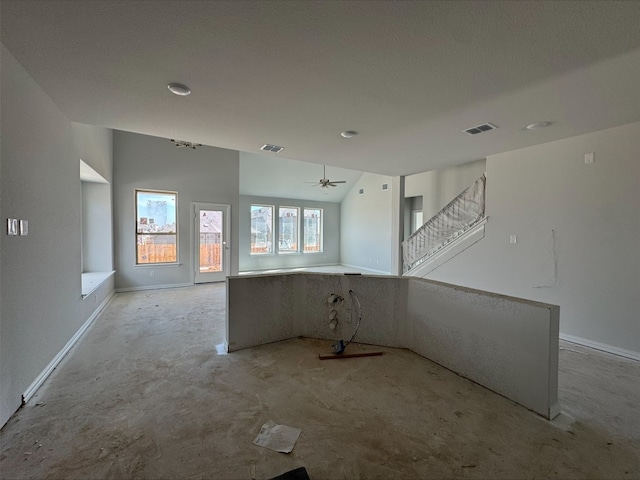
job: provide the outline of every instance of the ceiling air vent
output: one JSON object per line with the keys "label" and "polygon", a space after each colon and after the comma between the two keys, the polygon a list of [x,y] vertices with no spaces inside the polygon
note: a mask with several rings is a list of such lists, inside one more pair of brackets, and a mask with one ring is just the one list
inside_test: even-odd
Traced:
{"label": "ceiling air vent", "polygon": [[364,195],[365,191],[364,188],[360,188],[358,191],[358,195]]}
{"label": "ceiling air vent", "polygon": [[471,135],[475,135],[496,129],[498,127],[490,123],[486,123],[474,127],[463,130],[463,132],[468,134]]}
{"label": "ceiling air vent", "polygon": [[278,153],[284,149],[284,147],[268,144],[266,144],[261,147],[261,150],[266,151],[268,151],[274,153]]}
{"label": "ceiling air vent", "polygon": [[382,184],[381,185],[381,190],[384,191],[388,190],[389,186],[388,183],[384,183]]}

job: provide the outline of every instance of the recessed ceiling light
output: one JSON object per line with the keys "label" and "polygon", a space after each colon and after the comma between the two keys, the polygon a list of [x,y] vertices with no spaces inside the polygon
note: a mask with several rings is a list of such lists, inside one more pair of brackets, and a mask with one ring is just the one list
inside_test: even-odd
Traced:
{"label": "recessed ceiling light", "polygon": [[357,135],[359,133],[355,131],[343,131],[342,133],[341,131],[341,136],[345,138],[351,138]]}
{"label": "recessed ceiling light", "polygon": [[182,84],[176,83],[169,83],[167,86],[170,91],[176,95],[182,96],[186,96],[190,94],[191,90],[186,86]]}
{"label": "recessed ceiling light", "polygon": [[532,130],[537,129],[544,128],[550,125],[552,123],[550,122],[536,122],[538,123],[533,123],[526,126],[527,131],[528,130]]}

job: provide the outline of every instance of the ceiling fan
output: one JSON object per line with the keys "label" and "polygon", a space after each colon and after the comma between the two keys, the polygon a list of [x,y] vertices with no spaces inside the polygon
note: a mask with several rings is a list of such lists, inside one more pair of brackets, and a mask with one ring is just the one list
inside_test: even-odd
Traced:
{"label": "ceiling fan", "polygon": [[348,183],[344,180],[336,181],[332,181],[327,178],[326,175],[326,165],[324,165],[323,168],[323,178],[322,178],[317,182],[304,182],[307,183],[312,183],[314,187],[315,186],[319,186],[322,188],[327,189],[330,187],[335,187],[338,185],[336,184]]}

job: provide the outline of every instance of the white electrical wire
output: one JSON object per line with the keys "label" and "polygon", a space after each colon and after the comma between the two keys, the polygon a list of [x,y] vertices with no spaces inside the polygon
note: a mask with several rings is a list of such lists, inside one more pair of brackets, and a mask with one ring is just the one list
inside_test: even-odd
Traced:
{"label": "white electrical wire", "polygon": [[354,300],[357,305],[357,310],[358,320],[355,331],[354,332],[351,338],[345,343],[345,347],[352,342],[356,335],[358,331],[360,324],[362,316],[362,312],[361,305],[358,298],[352,290],[349,290],[349,294],[353,297]]}

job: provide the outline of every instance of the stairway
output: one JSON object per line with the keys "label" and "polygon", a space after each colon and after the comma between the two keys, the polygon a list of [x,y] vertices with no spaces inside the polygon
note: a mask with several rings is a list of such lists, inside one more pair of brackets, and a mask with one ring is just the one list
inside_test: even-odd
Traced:
{"label": "stairway", "polygon": [[423,277],[470,246],[484,237],[484,227],[487,221],[485,214],[485,196],[486,178],[483,174],[468,188],[462,192],[402,243],[404,266],[404,275],[419,276]]}

